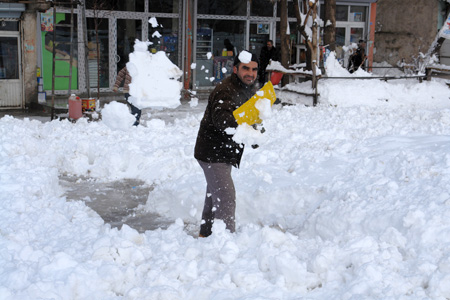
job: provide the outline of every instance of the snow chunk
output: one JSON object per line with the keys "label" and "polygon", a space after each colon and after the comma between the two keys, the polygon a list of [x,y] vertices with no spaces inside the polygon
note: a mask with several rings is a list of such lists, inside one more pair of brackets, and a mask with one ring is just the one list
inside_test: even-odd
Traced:
{"label": "snow chunk", "polygon": [[180,105],[182,83],[178,80],[182,75],[182,71],[170,61],[165,52],[162,51],[152,54],[148,51],[148,42],[143,42],[136,40],[134,48],[136,50],[130,54],[130,60],[126,65],[132,79],[130,86],[130,95],[129,102],[141,109],[149,107],[163,107],[174,108]]}
{"label": "snow chunk", "polygon": [[255,104],[255,106],[258,110],[260,119],[264,120],[269,119],[272,113],[272,105],[270,100],[266,98],[261,98],[263,99],[259,99]]}
{"label": "snow chunk", "polygon": [[125,104],[114,101],[112,103],[106,104],[102,110],[102,120],[104,124],[113,130],[128,130],[133,124],[136,120],[134,116],[130,114],[128,106]]}
{"label": "snow chunk", "polygon": [[152,25],[152,28],[154,28],[158,26],[158,23],[156,18],[155,17],[151,17],[148,22]]}
{"label": "snow chunk", "polygon": [[259,144],[265,139],[260,131],[256,130],[251,126],[246,123],[243,123],[236,128],[236,131],[233,137],[233,140],[238,143],[243,143],[241,144],[250,145]]}
{"label": "snow chunk", "polygon": [[245,63],[245,64],[250,62],[252,57],[252,54],[249,52],[244,50],[239,54],[239,58],[240,62]]}
{"label": "snow chunk", "polygon": [[157,31],[155,31],[152,35],[152,37],[160,38],[163,36]]}

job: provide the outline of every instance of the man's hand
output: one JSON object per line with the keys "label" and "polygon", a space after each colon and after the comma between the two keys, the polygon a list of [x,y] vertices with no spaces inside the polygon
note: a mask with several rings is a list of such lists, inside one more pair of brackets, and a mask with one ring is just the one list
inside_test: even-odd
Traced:
{"label": "man's hand", "polygon": [[117,87],[113,87],[112,91],[113,89],[113,92],[117,92],[118,90],[118,88]]}
{"label": "man's hand", "polygon": [[265,132],[265,128],[261,125],[263,124],[256,124],[256,123],[252,125],[253,129],[260,131],[261,135],[262,134]]}

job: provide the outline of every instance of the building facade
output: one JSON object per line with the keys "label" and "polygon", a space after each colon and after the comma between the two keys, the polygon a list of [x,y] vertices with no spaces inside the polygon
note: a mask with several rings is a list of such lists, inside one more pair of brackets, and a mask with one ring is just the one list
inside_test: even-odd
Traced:
{"label": "building facade", "polygon": [[[398,62],[404,61],[410,63],[422,53],[426,53],[433,42],[438,32],[442,26],[449,12],[449,3],[445,0],[378,0],[377,5],[377,12],[375,30],[376,47],[375,50],[374,61],[379,62],[387,62],[392,65],[396,66]],[[442,59],[440,63],[450,64],[450,45],[447,40],[441,52]]]}
{"label": "building facade", "polygon": [[[72,52],[72,77],[69,85],[68,78],[55,78],[55,94],[67,94],[69,89],[74,93],[81,94],[86,92],[88,85],[93,94],[98,88],[102,94],[111,92],[117,72],[126,64],[136,39],[151,41],[150,52],[165,51],[171,61],[183,70],[184,89],[209,91],[232,70],[233,55],[244,49],[259,55],[261,49],[269,39],[274,41],[276,47],[280,42],[280,14],[277,3],[266,0],[172,0],[160,1],[148,0],[106,1],[96,0],[87,2],[84,13],[80,6],[75,6],[73,11],[67,6],[57,6],[55,17],[47,1],[36,1],[42,3],[41,7],[30,8],[30,4],[22,4],[16,11],[21,13],[15,20],[15,25],[10,32],[0,30],[0,46],[11,44],[11,39],[2,40],[2,34],[6,37],[15,36],[18,75],[12,76],[21,83],[21,100],[14,103],[0,102],[0,108],[11,108],[24,107],[33,102],[37,102],[38,93],[46,92],[48,99],[53,85],[52,81],[53,47],[59,60],[55,62],[56,72],[68,72],[70,64],[66,59]],[[377,0],[347,0],[337,1],[336,18],[336,34],[337,52],[342,51],[342,47],[360,39],[368,40],[368,53],[373,46],[373,19]],[[291,65],[305,62],[303,39],[296,30],[296,20],[293,8],[293,1],[288,1],[291,48]],[[74,24],[72,37],[75,47],[71,52],[64,41],[70,40],[70,29],[63,24]],[[1,69],[0,65],[0,87],[3,86]],[[337,57],[345,58],[341,52]],[[83,12],[86,18],[84,23]]]}
{"label": "building facade", "polygon": [[23,99],[24,95],[23,90],[24,82],[26,79],[22,70],[23,62],[23,58],[22,54],[24,47],[24,40],[21,36],[20,31],[20,19],[24,14],[26,5],[13,3],[11,4],[0,3],[0,107],[22,106]]}

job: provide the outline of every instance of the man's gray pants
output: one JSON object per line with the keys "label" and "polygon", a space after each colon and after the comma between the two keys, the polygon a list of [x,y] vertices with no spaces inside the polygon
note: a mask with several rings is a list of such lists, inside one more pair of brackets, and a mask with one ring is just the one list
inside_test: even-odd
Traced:
{"label": "man's gray pants", "polygon": [[235,189],[231,174],[232,165],[224,163],[208,163],[198,160],[199,163],[204,172],[207,183],[207,187],[205,201],[202,216],[202,222],[200,228],[200,233],[204,238],[212,234],[212,225],[215,219],[223,220],[226,225],[226,228],[231,232],[235,232],[235,214],[236,202]]}

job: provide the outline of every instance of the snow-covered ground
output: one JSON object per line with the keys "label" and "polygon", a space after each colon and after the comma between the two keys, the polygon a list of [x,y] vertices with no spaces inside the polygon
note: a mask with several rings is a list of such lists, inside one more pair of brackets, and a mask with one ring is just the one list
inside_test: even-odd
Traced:
{"label": "snow-covered ground", "polygon": [[[46,122],[26,118],[22,120],[7,116],[0,119],[0,289],[0,299],[332,299],[450,299],[450,93],[446,84],[438,81],[399,80],[390,82],[375,80],[326,80],[319,82],[320,104],[316,107],[275,105],[264,123],[265,131],[257,149],[246,147],[241,168],[232,170],[237,192],[237,233],[225,232],[223,223],[217,221],[211,238],[196,239],[206,185],[201,169],[193,157],[194,144],[205,104],[194,101],[180,113],[177,109],[145,110],[142,124],[137,127],[130,126],[114,127],[103,121],[89,123],[83,119],[73,123],[66,120]],[[67,201],[58,179],[60,175],[86,176],[101,183],[124,179],[141,180],[155,188],[149,192],[147,204],[140,208],[176,221],[168,228],[139,233],[125,225],[119,230],[108,225],[82,201]]]}

